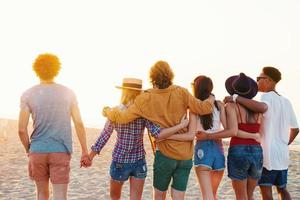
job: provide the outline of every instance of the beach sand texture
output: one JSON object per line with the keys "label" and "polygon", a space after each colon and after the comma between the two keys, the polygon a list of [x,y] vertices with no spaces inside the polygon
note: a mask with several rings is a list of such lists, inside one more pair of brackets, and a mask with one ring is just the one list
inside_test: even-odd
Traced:
{"label": "beach sand texture", "polygon": [[[6,124],[0,130],[0,200],[30,200],[35,199],[35,190],[34,183],[28,177],[27,167],[28,161],[18,137],[17,128],[17,122],[12,120],[5,122],[0,120],[1,124]],[[114,145],[115,136],[113,135],[101,153],[99,157],[95,157],[94,162],[92,167],[85,169],[79,167],[80,153],[79,143],[74,135],[74,153],[72,157],[71,170],[71,181],[69,187],[69,191],[68,195],[70,200],[80,199],[87,199],[91,200],[102,199],[100,200],[109,199],[109,168],[111,160],[111,152]],[[290,153],[291,162],[289,170],[288,185],[288,189],[293,199],[300,199],[300,153],[299,148],[293,148]],[[143,199],[148,200],[152,199],[152,172],[153,156],[151,147],[145,134],[145,147],[147,154],[148,174],[145,185],[143,195]],[[230,179],[228,179],[226,169],[224,176],[219,188],[218,195],[220,200],[231,200],[235,198]],[[194,171],[193,169],[190,175],[186,197],[187,200],[194,200],[201,199],[199,188]],[[100,132],[99,129],[88,128],[87,131],[88,146],[91,146]],[[122,199],[129,199],[129,185],[127,181],[123,186]],[[259,191],[256,187],[255,194],[255,199],[260,199]],[[167,199],[171,199],[169,193]],[[5,128],[6,134],[2,133]]]}

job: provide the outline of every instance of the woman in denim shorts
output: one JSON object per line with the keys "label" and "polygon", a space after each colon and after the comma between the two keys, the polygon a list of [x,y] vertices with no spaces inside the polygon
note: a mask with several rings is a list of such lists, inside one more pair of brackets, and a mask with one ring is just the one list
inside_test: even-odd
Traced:
{"label": "woman in denim shorts", "polygon": [[[232,180],[232,184],[236,195],[236,199],[242,200],[253,199],[253,193],[260,177],[261,177],[263,160],[262,148],[257,137],[260,127],[260,120],[259,113],[255,113],[249,110],[245,107],[237,103],[235,103],[234,108],[236,115],[236,119],[228,121],[231,124],[238,127],[238,131],[237,136],[232,137],[230,141],[230,146],[228,152],[228,175]],[[225,84],[226,89],[231,96],[232,94],[234,103],[239,95],[240,96],[251,99],[257,94],[258,86],[254,80],[242,73],[240,75],[228,77]],[[241,132],[249,132],[246,136]]]}
{"label": "woman in denim shorts", "polygon": [[256,186],[257,182],[261,175],[263,158],[262,153],[262,149],[259,143],[259,134],[258,134],[260,126],[259,121],[259,113],[254,113],[242,106],[234,102],[239,95],[251,99],[256,95],[258,90],[256,82],[242,73],[240,75],[231,77],[227,79],[225,84],[227,91],[234,96],[230,98],[234,101],[225,105],[226,119],[227,123],[226,128],[222,131],[208,134],[201,131],[196,134],[198,139],[216,139],[228,137],[232,137],[230,142],[230,146],[228,152],[228,175],[232,180],[232,184],[236,195],[236,199],[242,200],[247,199],[252,199],[254,190]]}
{"label": "woman in denim shorts", "polygon": [[[139,118],[127,124],[118,124],[107,121],[103,130],[93,146],[91,148],[90,157],[91,161],[97,153],[98,155],[115,129],[117,134],[117,138],[112,156],[112,162],[110,168],[110,174],[111,178],[110,183],[110,195],[111,199],[120,199],[123,183],[130,178],[130,199],[141,199],[145,179],[147,175],[147,166],[145,158],[145,152],[143,144],[143,136],[145,127],[149,129],[153,137],[160,139],[167,137],[185,127],[188,125],[188,120],[184,119],[177,125],[170,128],[162,129],[157,125],[143,118]],[[131,104],[132,104],[137,95],[141,94],[142,88],[142,80],[131,78],[124,78],[122,87],[116,87],[122,89],[121,103],[120,108],[124,110]]]}
{"label": "woman in denim shorts", "polygon": [[[222,141],[221,139],[213,140],[208,140],[204,138],[203,140],[197,140],[194,150],[194,163],[195,169],[201,190],[202,196],[204,200],[217,199],[217,190],[223,176],[225,165],[225,160],[223,148]],[[184,140],[194,140],[195,138],[196,128],[208,134],[216,132],[221,130],[221,122],[224,128],[226,125],[226,119],[225,112],[223,104],[219,101],[215,101],[213,109],[213,113],[207,115],[199,116],[193,113],[190,113],[190,123],[194,123],[196,126],[189,126],[194,128],[195,130],[189,130],[189,132],[185,134],[173,135],[167,139]],[[213,89],[213,85],[212,81],[209,77],[203,76],[199,76],[194,79],[192,84],[193,90],[195,97],[203,101],[209,97]]]}

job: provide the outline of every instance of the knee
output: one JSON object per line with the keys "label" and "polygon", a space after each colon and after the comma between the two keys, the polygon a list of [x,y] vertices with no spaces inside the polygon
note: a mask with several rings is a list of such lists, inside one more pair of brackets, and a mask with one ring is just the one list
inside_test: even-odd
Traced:
{"label": "knee", "polygon": [[44,200],[44,198],[47,199],[49,198],[49,189],[47,188],[39,188],[37,191],[37,196],[39,197],[43,197]]}

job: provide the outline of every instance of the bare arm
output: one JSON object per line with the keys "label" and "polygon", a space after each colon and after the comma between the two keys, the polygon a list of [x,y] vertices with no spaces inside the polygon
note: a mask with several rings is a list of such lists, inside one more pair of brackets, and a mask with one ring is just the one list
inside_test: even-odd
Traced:
{"label": "bare arm", "polygon": [[257,140],[255,141],[260,142],[260,134],[258,133],[251,133],[240,130],[238,130],[237,135],[237,137],[241,138],[252,139]]}
{"label": "bare arm", "polygon": [[30,143],[28,133],[28,125],[30,116],[30,112],[29,111],[25,109],[21,109],[19,115],[18,127],[18,131],[19,137],[25,149],[26,153],[29,153]]}
{"label": "bare arm", "polygon": [[80,143],[82,152],[82,156],[85,155],[89,154],[88,153],[86,141],[86,134],[85,130],[81,117],[79,109],[76,103],[72,106],[71,113],[72,119],[74,123],[75,128],[78,139]]}
{"label": "bare arm", "polygon": [[212,140],[231,137],[237,135],[238,128],[236,112],[235,108],[235,104],[231,103],[228,103],[225,107],[227,123],[226,129],[223,130],[215,133],[206,134],[201,131],[196,134],[197,139],[204,140]]}
{"label": "bare arm", "polygon": [[189,117],[189,128],[187,133],[177,134],[175,134],[167,138],[168,139],[176,140],[181,141],[191,141],[195,139],[196,130],[197,126],[197,116],[193,113],[190,112]]}
{"label": "bare arm", "polygon": [[220,113],[220,117],[221,123],[224,129],[228,128],[227,127],[227,123],[226,116],[225,108],[223,103],[219,101],[217,101],[218,107],[219,105]]}
{"label": "bare arm", "polygon": [[[254,112],[259,113],[264,113],[266,112],[268,108],[267,104],[262,102],[256,101],[252,99],[249,99],[239,96],[236,98],[236,102],[241,104],[242,105],[246,107]],[[232,96],[228,96],[224,98],[224,102],[226,103],[229,102],[233,102],[233,100]]]}
{"label": "bare arm", "polygon": [[291,129],[290,130],[290,137],[288,145],[290,145],[294,140],[298,134],[299,132],[299,128],[293,128]]}
{"label": "bare arm", "polygon": [[175,133],[176,133],[180,130],[188,126],[189,125],[189,121],[190,120],[186,119],[186,114],[182,119],[180,123],[172,127],[168,128],[163,128],[160,133],[156,138],[160,140],[160,139],[164,139],[167,138]]}

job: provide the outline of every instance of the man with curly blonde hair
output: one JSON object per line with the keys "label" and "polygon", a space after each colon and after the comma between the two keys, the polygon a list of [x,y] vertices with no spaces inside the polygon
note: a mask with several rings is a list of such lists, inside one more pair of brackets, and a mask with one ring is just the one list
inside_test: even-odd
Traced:
{"label": "man with curly blonde hair", "polygon": [[[179,123],[182,117],[186,114],[188,109],[192,112],[203,115],[211,113],[213,108],[214,97],[211,96],[210,98],[204,101],[199,100],[189,93],[187,89],[181,87],[173,84],[174,74],[168,63],[164,61],[157,61],[150,70],[150,80],[153,86],[153,89],[149,89],[137,97],[134,102],[126,111],[122,111],[116,108],[104,108],[103,113],[111,121],[119,123],[127,123],[137,118],[142,117],[147,119],[159,125],[163,128],[171,127]],[[192,167],[193,141],[185,141],[165,140],[157,143],[154,165],[154,178],[153,182],[154,188],[154,199],[165,199],[168,187],[172,179],[172,186],[171,195],[173,199],[184,199],[185,192],[187,185],[189,174]],[[185,129],[179,132],[182,133],[187,131]]]}
{"label": "man with curly blonde hair", "polygon": [[[21,97],[19,120],[19,136],[29,158],[29,175],[31,179],[35,181],[37,192],[37,200],[45,200],[49,199],[49,179],[51,180],[53,191],[53,200],[62,200],[67,199],[67,191],[69,180],[70,166],[70,162],[72,150],[72,142],[71,119],[72,118],[82,150],[81,164],[85,166],[89,165],[88,154],[84,125],[82,121],[77,103],[76,97],[72,90],[62,85],[55,83],[54,79],[58,74],[61,68],[61,64],[57,56],[50,54],[42,54],[38,56],[33,64],[33,69],[40,80],[40,83],[25,91]],[[33,131],[30,137],[28,135],[28,125],[30,114],[33,120]]]}

